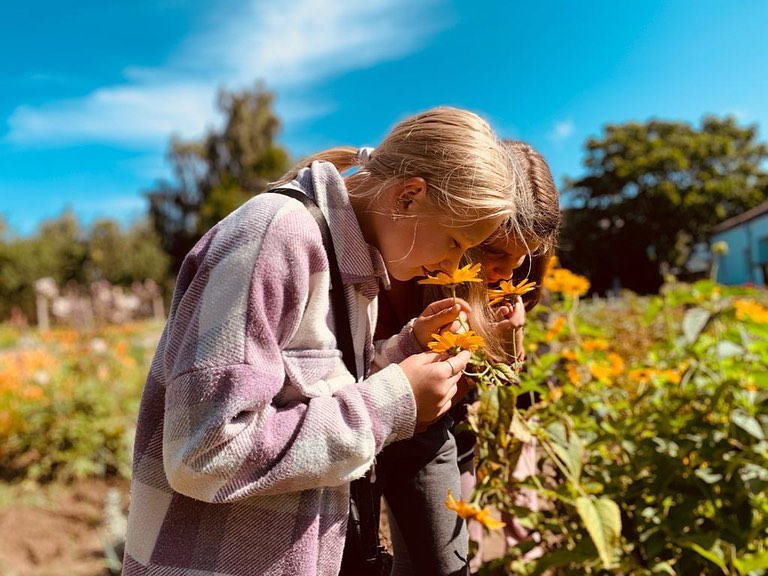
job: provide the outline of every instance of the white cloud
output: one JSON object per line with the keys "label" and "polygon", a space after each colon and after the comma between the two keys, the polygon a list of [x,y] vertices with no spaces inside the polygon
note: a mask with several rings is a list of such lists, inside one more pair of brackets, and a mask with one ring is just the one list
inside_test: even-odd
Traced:
{"label": "white cloud", "polygon": [[563,142],[572,136],[575,130],[575,125],[571,119],[565,119],[567,120],[556,121],[548,136],[553,142],[559,143]]}
{"label": "white cloud", "polygon": [[441,0],[417,3],[406,0],[373,0],[352,4],[335,0],[249,0],[236,9],[227,3],[227,13],[211,13],[204,30],[191,35],[162,68],[126,67],[123,83],[103,87],[81,98],[48,102],[40,106],[19,106],[8,119],[7,140],[22,145],[56,143],[102,142],[130,146],[163,145],[173,132],[187,138],[198,136],[217,119],[215,108],[215,91],[222,86],[231,89],[243,88],[260,79],[265,80],[269,88],[278,90],[277,112],[286,123],[316,117],[333,108],[333,103],[308,100],[304,95],[312,92],[306,88],[323,79],[399,57],[414,50],[443,25],[433,9]]}
{"label": "white cloud", "polygon": [[198,125],[200,132],[205,126],[204,122],[213,116],[212,94],[209,87],[198,84],[170,84],[166,85],[128,85],[108,87],[96,91],[83,98],[49,103],[38,107],[23,106],[16,109],[8,121],[10,129],[7,139],[17,143],[53,143],[95,141],[132,144],[152,142],[167,138],[172,132]]}

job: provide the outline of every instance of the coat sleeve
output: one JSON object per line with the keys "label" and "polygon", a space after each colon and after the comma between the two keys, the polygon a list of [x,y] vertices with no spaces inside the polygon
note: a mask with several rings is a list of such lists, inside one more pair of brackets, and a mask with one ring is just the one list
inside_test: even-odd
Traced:
{"label": "coat sleeve", "polygon": [[208,502],[228,502],[256,495],[269,495],[344,484],[363,474],[386,443],[410,437],[416,422],[415,403],[407,378],[397,365],[391,365],[359,383],[346,371],[332,331],[329,310],[327,259],[315,221],[297,201],[280,198],[264,223],[264,210],[242,214],[216,232],[180,302],[187,312],[175,315],[168,337],[177,343],[166,351],[166,382],[163,459],[168,482],[177,492]]}
{"label": "coat sleeve", "polygon": [[423,352],[413,332],[413,319],[401,329],[399,333],[385,339],[374,341],[375,354],[374,359],[374,370],[380,370],[391,364],[399,363],[409,356]]}

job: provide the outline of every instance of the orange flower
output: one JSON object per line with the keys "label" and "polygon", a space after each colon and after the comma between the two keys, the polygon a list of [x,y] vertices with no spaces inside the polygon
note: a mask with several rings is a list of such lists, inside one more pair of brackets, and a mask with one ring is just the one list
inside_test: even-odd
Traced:
{"label": "orange flower", "polygon": [[608,342],[603,339],[589,339],[584,341],[583,346],[584,350],[588,352],[599,350],[606,350],[608,347]]}
{"label": "orange flower", "polygon": [[507,525],[506,523],[499,520],[490,516],[490,510],[487,508],[485,508],[479,512],[475,515],[475,519],[484,525],[487,529],[491,530],[500,529]]}
{"label": "orange flower", "polygon": [[749,319],[757,323],[768,323],[768,309],[757,302],[745,299],[735,299],[733,303],[736,310],[736,319],[743,320]]}
{"label": "orange flower", "polygon": [[465,519],[475,517],[480,511],[478,508],[471,504],[464,502],[463,499],[457,501],[452,495],[450,490],[447,491],[447,499],[445,502],[445,506],[449,509],[455,511],[461,518]]}
{"label": "orange flower", "polygon": [[575,365],[570,362],[567,366],[567,373],[571,384],[575,386],[579,384],[580,379],[578,371]]}
{"label": "orange flower", "polygon": [[489,305],[493,306],[502,302],[513,303],[515,297],[520,296],[534,290],[537,286],[535,282],[530,281],[526,278],[515,285],[512,280],[504,281],[499,282],[499,288],[489,290]]}
{"label": "orange flower", "polygon": [[484,282],[478,276],[481,266],[478,262],[478,264],[469,264],[449,274],[443,271],[438,271],[424,279],[418,281],[419,284],[428,285],[456,286],[456,285],[467,282]]}
{"label": "orange flower", "polygon": [[433,341],[427,345],[433,352],[455,354],[465,349],[473,352],[484,345],[484,341],[483,337],[476,334],[471,330],[463,333],[455,333],[445,329],[441,334],[432,334]]}
{"label": "orange flower", "polygon": [[563,316],[558,316],[554,321],[551,327],[547,331],[544,337],[544,342],[549,342],[553,340],[557,336],[564,325],[567,319]]}
{"label": "orange flower", "polygon": [[677,370],[671,369],[665,369],[660,372],[660,376],[666,379],[670,384],[677,384],[681,382],[682,376],[681,372]]}
{"label": "orange flower", "polygon": [[457,515],[464,519],[473,518],[485,526],[488,530],[499,529],[505,526],[505,523],[492,517],[488,508],[479,509],[479,508],[462,500],[455,500],[449,490],[447,494],[447,499],[444,505],[449,509],[455,511]]}
{"label": "orange flower", "polygon": [[612,352],[608,354],[608,359],[610,363],[612,375],[617,376],[621,374],[624,370],[625,366],[625,362],[623,358],[617,353]]}
{"label": "orange flower", "polygon": [[611,372],[610,368],[601,364],[589,363],[589,369],[591,374],[594,378],[603,382],[608,382]]}
{"label": "orange flower", "polygon": [[649,381],[653,377],[658,373],[650,368],[637,368],[629,371],[628,376],[632,381],[639,383],[644,383]]}
{"label": "orange flower", "polygon": [[578,275],[566,269],[560,268],[551,271],[543,278],[543,286],[554,292],[561,292],[572,297],[584,295],[590,289],[590,282],[586,277]]}

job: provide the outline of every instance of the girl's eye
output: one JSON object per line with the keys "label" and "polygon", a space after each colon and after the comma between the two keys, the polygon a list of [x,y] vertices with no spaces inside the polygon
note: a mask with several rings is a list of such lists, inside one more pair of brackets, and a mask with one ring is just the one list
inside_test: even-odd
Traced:
{"label": "girl's eye", "polygon": [[452,248],[461,248],[461,245],[454,239],[452,239]]}

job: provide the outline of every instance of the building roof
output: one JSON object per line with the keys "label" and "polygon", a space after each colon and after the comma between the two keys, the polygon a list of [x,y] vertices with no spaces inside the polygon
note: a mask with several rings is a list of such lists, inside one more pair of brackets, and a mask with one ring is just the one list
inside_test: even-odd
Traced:
{"label": "building roof", "polygon": [[740,225],[763,215],[768,214],[768,200],[736,216],[730,218],[718,224],[711,229],[711,233],[720,233]]}

